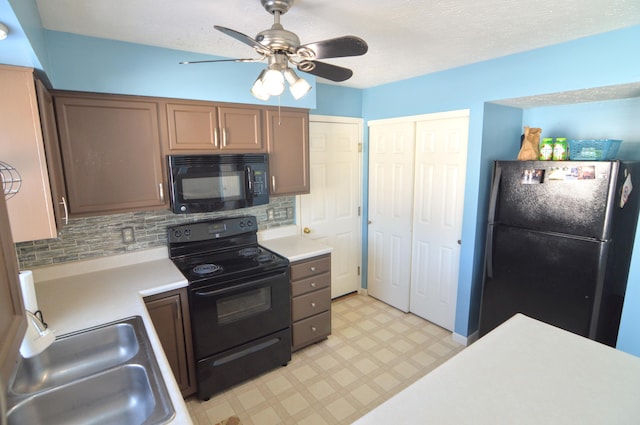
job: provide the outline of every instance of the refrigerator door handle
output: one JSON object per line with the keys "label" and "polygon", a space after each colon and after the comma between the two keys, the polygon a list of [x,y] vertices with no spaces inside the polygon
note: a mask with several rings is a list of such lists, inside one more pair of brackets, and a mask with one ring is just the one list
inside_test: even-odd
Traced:
{"label": "refrigerator door handle", "polygon": [[492,185],[491,190],[490,203],[489,201],[488,223],[493,225],[495,218],[496,206],[501,179],[502,171],[502,167],[496,164],[496,167]]}
{"label": "refrigerator door handle", "polygon": [[486,278],[493,278],[493,224],[489,224],[487,229],[486,250]]}
{"label": "refrigerator door handle", "polygon": [[487,233],[486,246],[486,274],[488,278],[493,278],[493,231],[495,216],[496,206],[500,182],[501,182],[502,168],[498,165],[496,165],[491,191],[491,194],[489,208]]}

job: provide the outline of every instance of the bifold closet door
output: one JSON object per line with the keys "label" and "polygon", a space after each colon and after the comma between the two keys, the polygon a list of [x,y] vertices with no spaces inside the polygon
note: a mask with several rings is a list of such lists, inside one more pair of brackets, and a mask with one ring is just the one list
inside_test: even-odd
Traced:
{"label": "bifold closet door", "polygon": [[411,312],[451,331],[454,329],[457,294],[462,227],[468,134],[468,114],[450,117],[440,117],[435,113],[433,118],[416,122],[415,176],[413,211],[410,307]]}
{"label": "bifold closet door", "polygon": [[370,125],[369,130],[369,168],[368,249],[368,294],[405,312],[409,310],[410,277],[411,273],[411,233],[413,206],[415,125],[412,121],[378,125]]}

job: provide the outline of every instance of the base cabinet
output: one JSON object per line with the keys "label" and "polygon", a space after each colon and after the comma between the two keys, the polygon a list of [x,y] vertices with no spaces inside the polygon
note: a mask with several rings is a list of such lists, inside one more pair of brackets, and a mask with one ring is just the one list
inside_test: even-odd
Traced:
{"label": "base cabinet", "polygon": [[331,259],[329,254],[295,262],[291,264],[292,298],[292,349],[295,351],[326,338],[331,332]]}
{"label": "base cabinet", "polygon": [[186,397],[196,392],[195,365],[193,354],[187,292],[184,288],[151,296],[144,299],[157,334],[183,396]]}

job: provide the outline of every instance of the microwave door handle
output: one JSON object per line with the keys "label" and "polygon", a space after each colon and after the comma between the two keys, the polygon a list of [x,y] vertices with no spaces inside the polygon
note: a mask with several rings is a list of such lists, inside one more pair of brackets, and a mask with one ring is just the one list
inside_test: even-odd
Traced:
{"label": "microwave door handle", "polygon": [[252,172],[251,167],[246,166],[248,167],[246,167],[247,180],[249,193],[251,193],[252,189],[252,184],[253,186],[252,179]]}

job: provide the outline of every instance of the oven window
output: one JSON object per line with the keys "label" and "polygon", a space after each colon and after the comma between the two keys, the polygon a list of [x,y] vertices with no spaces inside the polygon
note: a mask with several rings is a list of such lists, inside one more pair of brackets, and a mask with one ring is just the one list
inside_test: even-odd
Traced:
{"label": "oven window", "polygon": [[184,177],[182,180],[182,196],[184,200],[212,199],[227,200],[239,200],[244,199],[243,186],[244,188],[244,174],[241,172],[224,172],[219,175],[203,177]]}
{"label": "oven window", "polygon": [[231,323],[271,309],[271,287],[264,287],[223,298],[217,300],[218,324],[221,325]]}

